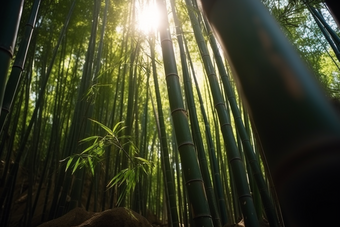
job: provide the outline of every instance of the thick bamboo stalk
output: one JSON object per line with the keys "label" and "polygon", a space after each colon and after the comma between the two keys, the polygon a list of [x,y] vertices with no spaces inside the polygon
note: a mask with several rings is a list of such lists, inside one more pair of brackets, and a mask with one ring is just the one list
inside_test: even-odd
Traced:
{"label": "thick bamboo stalk", "polygon": [[1,132],[5,122],[7,116],[11,109],[12,103],[16,95],[17,88],[21,80],[21,75],[26,61],[26,57],[28,49],[29,48],[31,39],[35,24],[36,19],[39,9],[41,0],[35,0],[31,10],[31,14],[29,19],[26,25],[25,30],[24,37],[20,44],[12,69],[9,79],[6,85],[2,107],[0,118],[0,132]]}
{"label": "thick bamboo stalk", "polygon": [[[9,66],[14,53],[14,50],[21,17],[24,0],[14,0],[12,1],[2,1],[0,4],[0,22],[1,20],[0,27],[0,108],[2,105],[7,77]],[[1,115],[1,109],[0,112]]]}
{"label": "thick bamboo stalk", "polygon": [[202,0],[201,4],[208,19],[223,46],[237,80],[245,101],[246,101],[268,162],[281,205],[286,226],[314,226],[321,225],[324,221],[324,215],[337,215],[337,205],[340,199],[333,196],[337,191],[338,180],[340,156],[338,151],[340,146],[340,121],[334,110],[310,72],[305,66],[267,10],[259,0],[240,0],[214,1]]}

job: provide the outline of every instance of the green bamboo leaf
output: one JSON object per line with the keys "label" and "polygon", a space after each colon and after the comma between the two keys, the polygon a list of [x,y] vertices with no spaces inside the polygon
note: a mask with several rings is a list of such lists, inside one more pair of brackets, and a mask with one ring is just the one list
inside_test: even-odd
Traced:
{"label": "green bamboo leaf", "polygon": [[89,166],[90,166],[90,169],[93,176],[94,176],[94,168],[92,160],[89,155],[87,158]]}
{"label": "green bamboo leaf", "polygon": [[129,212],[129,216],[133,218],[138,221],[137,217],[135,217],[135,216],[132,212],[132,211],[127,208],[123,208],[125,209],[128,214]]}
{"label": "green bamboo leaf", "polygon": [[72,173],[73,174],[77,169],[80,164],[80,158],[78,158],[73,168]]}
{"label": "green bamboo leaf", "polygon": [[147,174],[148,174],[146,170],[142,164],[140,167],[146,175]]}
{"label": "green bamboo leaf", "polygon": [[110,182],[108,183],[107,187],[110,188],[115,185],[119,182],[123,180],[122,179],[126,171],[128,171],[128,168],[121,170],[116,176],[112,178]]}
{"label": "green bamboo leaf", "polygon": [[94,144],[92,145],[87,148],[82,152],[81,153],[81,154],[85,154],[87,152],[91,150],[96,149],[97,146],[98,148],[98,144]]}
{"label": "green bamboo leaf", "polygon": [[79,141],[82,142],[86,142],[90,141],[95,140],[95,142],[98,140],[99,136],[92,136],[85,138]]}
{"label": "green bamboo leaf", "polygon": [[121,193],[119,197],[117,202],[117,206],[119,206],[121,203],[126,194],[126,191],[123,191],[123,193]]}
{"label": "green bamboo leaf", "polygon": [[[68,161],[66,166],[65,171],[65,173],[68,169],[73,160],[73,157],[70,157]],[[65,158],[65,160],[66,160],[66,159]]]}
{"label": "green bamboo leaf", "polygon": [[[124,123],[124,121],[121,121],[117,123],[112,130],[114,133],[116,131],[118,127]],[[118,130],[118,132],[123,129],[125,128],[123,125],[121,129]]]}
{"label": "green bamboo leaf", "polygon": [[131,173],[131,169],[126,169],[128,170],[124,172],[123,177],[121,181],[122,182],[126,181]]}
{"label": "green bamboo leaf", "polygon": [[152,163],[147,160],[141,157],[135,157],[135,159],[136,159],[143,162],[144,163],[149,165]]}
{"label": "green bamboo leaf", "polygon": [[111,188],[113,185],[113,181],[114,181],[116,176],[113,178],[112,178],[106,186],[107,188]]}
{"label": "green bamboo leaf", "polygon": [[118,133],[127,128],[126,126],[122,126],[119,130],[118,129],[116,133]]}
{"label": "green bamboo leaf", "polygon": [[95,120],[91,119],[90,120],[96,123],[111,135],[114,137],[115,137],[114,133],[113,132],[110,128],[99,122]]}

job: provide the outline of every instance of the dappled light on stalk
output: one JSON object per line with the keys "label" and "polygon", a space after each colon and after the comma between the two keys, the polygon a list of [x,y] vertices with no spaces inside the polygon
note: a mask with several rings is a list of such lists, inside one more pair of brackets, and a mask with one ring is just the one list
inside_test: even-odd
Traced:
{"label": "dappled light on stalk", "polygon": [[145,34],[149,34],[150,32],[154,32],[157,30],[159,23],[159,16],[160,18],[159,11],[157,5],[155,1],[149,1],[144,3],[142,2],[136,2],[135,6],[136,8],[136,21],[138,26],[137,27],[139,31]]}

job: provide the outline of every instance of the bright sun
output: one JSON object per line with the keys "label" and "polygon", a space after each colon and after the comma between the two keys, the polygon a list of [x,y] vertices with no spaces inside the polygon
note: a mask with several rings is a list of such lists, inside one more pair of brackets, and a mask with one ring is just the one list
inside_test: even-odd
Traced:
{"label": "bright sun", "polygon": [[141,5],[137,1],[136,5],[136,9],[138,28],[140,31],[146,34],[156,31],[159,23],[159,11],[155,1],[150,1],[147,3]]}

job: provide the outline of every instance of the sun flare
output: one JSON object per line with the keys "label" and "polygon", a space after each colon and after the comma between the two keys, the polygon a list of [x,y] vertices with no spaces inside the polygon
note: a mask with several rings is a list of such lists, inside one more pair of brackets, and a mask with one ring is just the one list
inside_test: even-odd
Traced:
{"label": "sun flare", "polygon": [[136,4],[136,10],[138,29],[142,32],[146,34],[156,31],[159,24],[160,17],[158,8],[155,2],[153,1],[148,2],[150,3],[146,3],[142,5],[140,4]]}

